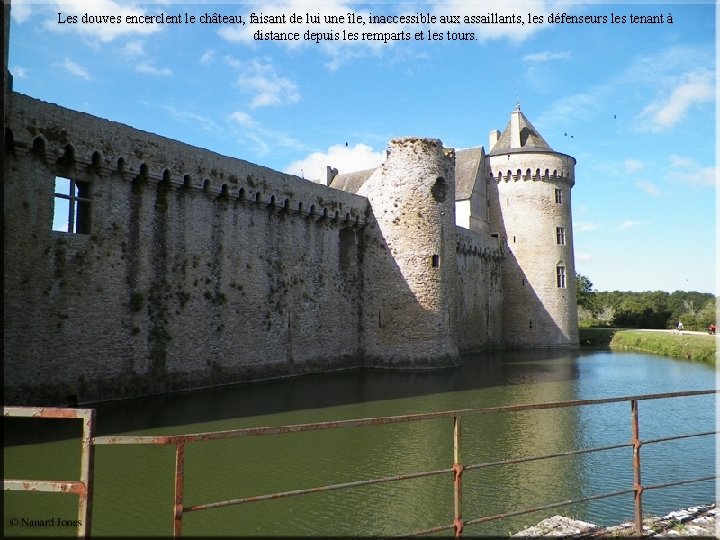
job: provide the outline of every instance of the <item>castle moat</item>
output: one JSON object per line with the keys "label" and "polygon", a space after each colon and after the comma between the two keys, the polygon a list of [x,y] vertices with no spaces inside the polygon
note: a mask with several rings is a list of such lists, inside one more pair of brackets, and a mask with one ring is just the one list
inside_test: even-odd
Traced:
{"label": "castle moat", "polygon": [[[461,367],[430,371],[353,370],[96,404],[98,435],[123,434],[161,435],[395,415],[456,409],[599,398],[714,388],[715,374],[712,367],[643,354],[599,351],[532,351],[467,354]],[[256,437],[191,444],[186,451],[185,504],[194,505],[222,500],[449,467],[453,456],[452,424],[446,418],[413,423]],[[409,532],[453,522],[453,485],[449,474],[399,482],[258,502],[186,514],[183,535],[379,536]],[[614,450],[464,472],[463,518],[468,519],[633,487],[632,448]],[[631,439],[630,405],[625,403],[475,416],[463,419],[463,463],[478,463],[623,443]],[[95,490],[92,535],[171,535],[174,452],[172,446],[99,446],[95,454]],[[62,424],[36,419],[30,426],[5,419],[4,473],[6,478],[69,479],[79,475],[79,441]],[[709,436],[642,446],[643,485],[714,475],[715,437]],[[644,439],[715,430],[715,396],[709,395],[639,403],[640,436]],[[67,522],[77,518],[75,495],[6,492],[4,499],[4,535],[75,534],[74,527],[10,527],[10,516],[26,522]],[[508,535],[558,513],[601,525],[611,525],[633,519],[632,493],[465,528],[465,535]],[[715,501],[714,480],[645,492],[643,511],[649,515],[663,515],[673,510]]]}

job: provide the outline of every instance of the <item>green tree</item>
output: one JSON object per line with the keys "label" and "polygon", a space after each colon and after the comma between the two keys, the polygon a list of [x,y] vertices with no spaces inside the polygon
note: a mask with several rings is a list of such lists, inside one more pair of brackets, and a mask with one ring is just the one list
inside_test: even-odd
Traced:
{"label": "green tree", "polygon": [[600,310],[596,296],[596,292],[593,288],[593,284],[588,277],[581,274],[576,274],[577,305],[585,309],[594,317],[597,315]]}

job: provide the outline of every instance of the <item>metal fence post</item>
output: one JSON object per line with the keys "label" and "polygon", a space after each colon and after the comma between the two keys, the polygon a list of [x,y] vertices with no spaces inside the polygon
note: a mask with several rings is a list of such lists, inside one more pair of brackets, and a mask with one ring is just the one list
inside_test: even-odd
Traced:
{"label": "metal fence post", "polygon": [[461,463],[461,417],[456,415],[453,419],[453,456],[454,490],[454,525],[456,537],[461,537],[464,526],[462,516],[462,482],[463,466]]}
{"label": "metal fence post", "polygon": [[642,497],[643,487],[641,481],[641,473],[640,448],[642,444],[640,439],[639,432],[638,405],[638,400],[634,399],[631,402],[632,428],[633,460],[634,483],[633,487],[634,491],[635,520],[635,531],[638,536],[641,536],[643,531],[642,524]]}
{"label": "metal fence post", "polygon": [[93,444],[95,421],[95,409],[89,409],[83,417],[83,433],[81,447],[81,458],[80,479],[84,487],[84,493],[79,494],[78,515],[78,537],[90,537],[91,529],[93,488],[94,472],[94,444]]}
{"label": "metal fence post", "polygon": [[176,539],[182,536],[182,524],[184,505],[184,458],[185,446],[184,442],[176,442],[175,477],[175,498],[173,510],[173,535]]}

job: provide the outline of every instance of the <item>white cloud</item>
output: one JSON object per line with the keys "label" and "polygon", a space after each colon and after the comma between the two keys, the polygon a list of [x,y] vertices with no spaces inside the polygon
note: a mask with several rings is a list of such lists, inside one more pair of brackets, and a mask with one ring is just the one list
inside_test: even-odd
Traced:
{"label": "white cloud", "polygon": [[231,114],[229,118],[235,122],[236,122],[242,126],[247,127],[256,127],[257,125],[253,120],[249,114],[240,111],[236,111]]}
{"label": "white cloud", "polygon": [[87,71],[82,67],[69,59],[65,59],[65,61],[61,64],[56,64],[63,68],[71,74],[86,80],[90,82],[91,77]]}
{"label": "white cloud", "polygon": [[706,166],[702,166],[693,159],[676,155],[670,155],[669,158],[671,168],[667,175],[667,179],[671,182],[694,187],[716,187],[718,170],[714,167]]}
{"label": "white cloud", "polygon": [[16,22],[21,23],[28,19],[32,14],[32,9],[29,1],[25,0],[12,0],[11,11],[11,18],[15,20]]}
{"label": "white cloud", "polygon": [[622,231],[648,224],[648,222],[646,221],[630,220],[626,220],[617,226],[616,231]]}
{"label": "white cloud", "polygon": [[9,69],[14,78],[27,78],[28,74],[28,70],[25,68],[18,66],[14,66],[14,67]]}
{"label": "white cloud", "polygon": [[677,80],[666,80],[664,90],[658,98],[643,109],[637,120],[637,126],[640,131],[661,132],[669,130],[686,117],[689,110],[695,105],[712,101],[714,97],[714,83],[712,73],[706,69],[701,69],[696,71],[685,73]]}
{"label": "white cloud", "polygon": [[635,184],[637,187],[649,195],[653,197],[658,197],[660,194],[660,190],[656,185],[651,182],[643,180],[639,180]]}
{"label": "white cloud", "polygon": [[627,158],[623,163],[625,173],[630,174],[640,171],[644,168],[644,163],[638,160],[630,158]]}
{"label": "white cloud", "polygon": [[539,116],[536,125],[541,126],[547,126],[551,125],[560,126],[566,126],[571,125],[580,121],[588,121],[594,117],[597,112],[601,110],[603,101],[602,93],[596,90],[585,93],[579,93],[563,97],[554,102],[547,110]]}
{"label": "white cloud", "polygon": [[544,52],[529,54],[524,56],[523,59],[524,61],[533,62],[545,62],[554,60],[567,59],[571,57],[571,53],[569,51],[557,52],[544,51]]}
{"label": "white cloud", "polygon": [[590,231],[595,230],[601,227],[603,225],[600,223],[596,223],[590,222],[580,221],[573,224],[573,231],[576,233]]}
{"label": "white cloud", "polygon": [[200,62],[203,63],[208,63],[214,60],[215,56],[215,52],[212,50],[206,50],[200,58]]}
{"label": "white cloud", "polygon": [[376,152],[369,146],[365,144],[357,144],[353,146],[337,145],[331,147],[325,152],[314,152],[302,159],[293,162],[285,168],[284,172],[297,175],[316,182],[323,182],[325,178],[327,165],[337,169],[340,174],[369,169],[379,166],[385,158],[385,151]]}
{"label": "white cloud", "polygon": [[713,57],[712,52],[704,48],[685,46],[674,46],[659,51],[651,56],[639,56],[628,60],[627,67],[605,80],[597,82],[577,93],[562,97],[550,105],[547,110],[538,117],[535,125],[542,130],[543,126],[570,126],[589,122],[605,115],[606,120],[612,119],[616,111],[609,109],[607,105],[635,94],[650,95],[657,92],[658,100],[646,107],[642,115],[635,119],[635,128],[647,131],[659,131],[659,120],[671,122],[675,114],[686,111],[692,104],[711,99],[713,94],[712,65],[706,60]]}
{"label": "white cloud", "polygon": [[218,132],[222,129],[211,118],[191,111],[180,109],[174,106],[168,104],[164,104],[159,107],[166,112],[172,119],[180,123],[190,125],[194,128],[199,127],[204,130],[209,131]]}
{"label": "white cloud", "polygon": [[251,108],[255,108],[273,105],[280,105],[297,102],[301,99],[297,85],[289,79],[278,74],[274,66],[270,63],[264,63],[256,59],[242,61],[226,56],[226,62],[241,72],[236,83],[242,91],[251,95]]}
{"label": "white cloud", "polygon": [[169,76],[173,74],[171,69],[166,67],[164,68],[158,68],[150,64],[144,63],[136,66],[136,71],[140,73],[156,76]]}
{"label": "white cloud", "polygon": [[122,51],[129,56],[141,56],[145,54],[144,47],[142,42],[136,41],[129,41],[122,47]]}
{"label": "white cloud", "polygon": [[575,257],[576,262],[583,263],[592,262],[594,257],[590,254],[584,253],[577,253],[576,252]]}
{"label": "white cloud", "polygon": [[[160,31],[163,25],[154,22],[148,23],[126,23],[126,16],[157,15],[163,10],[151,11],[142,9],[131,2],[117,2],[113,0],[94,0],[90,3],[86,0],[53,0],[52,15],[45,20],[43,28],[53,31],[72,31],[91,39],[107,43],[120,36],[135,34],[145,35]],[[90,17],[115,16],[120,17],[121,23],[110,23],[82,22],[82,17],[86,14]],[[72,15],[77,16],[79,21],[75,24],[66,23],[62,24],[58,23],[58,17],[66,17]],[[13,12],[16,5],[13,3]]]}
{"label": "white cloud", "polygon": [[697,164],[692,158],[684,157],[675,154],[669,155],[669,160],[672,167],[681,168],[696,168]]}
{"label": "white cloud", "polygon": [[237,125],[243,128],[238,134],[240,138],[249,141],[254,145],[256,153],[261,156],[267,155],[272,148],[289,148],[295,151],[303,151],[307,149],[301,142],[280,132],[266,129],[258,122],[247,113],[242,111],[235,111],[228,116],[233,126]]}

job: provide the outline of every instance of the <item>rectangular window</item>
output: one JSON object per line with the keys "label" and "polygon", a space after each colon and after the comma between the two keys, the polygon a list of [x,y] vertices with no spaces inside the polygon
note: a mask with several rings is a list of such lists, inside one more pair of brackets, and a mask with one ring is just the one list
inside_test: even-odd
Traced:
{"label": "rectangular window", "polygon": [[556,234],[557,244],[560,245],[565,245],[566,241],[565,234],[565,228],[563,227],[556,227]]}
{"label": "rectangular window", "polygon": [[566,270],[564,266],[559,266],[556,268],[557,272],[557,287],[560,288],[566,288],[566,274],[565,272]]}
{"label": "rectangular window", "polygon": [[55,181],[53,226],[54,231],[82,234],[90,234],[90,183],[56,176]]}
{"label": "rectangular window", "polygon": [[562,191],[561,189],[555,189],[555,202],[558,204],[562,204],[563,200],[563,196]]}

